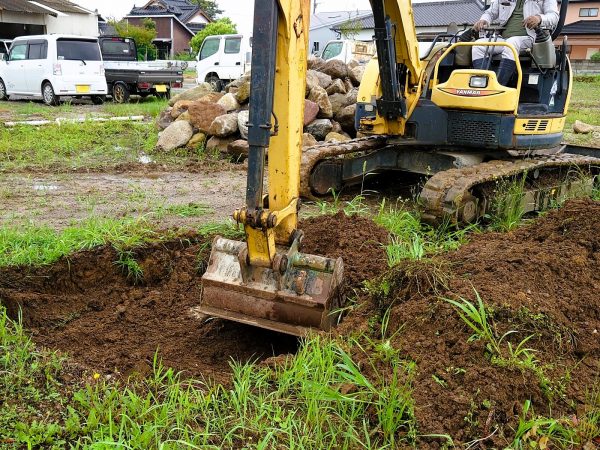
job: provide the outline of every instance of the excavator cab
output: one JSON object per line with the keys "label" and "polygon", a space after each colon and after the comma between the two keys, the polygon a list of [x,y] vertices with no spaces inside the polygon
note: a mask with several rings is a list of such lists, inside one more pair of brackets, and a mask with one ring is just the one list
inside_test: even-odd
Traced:
{"label": "excavator cab", "polygon": [[[246,205],[234,213],[235,220],[243,225],[246,235],[245,243],[215,237],[207,270],[202,279],[203,291],[199,310],[205,314],[298,336],[305,335],[309,329],[329,330],[336,322],[342,303],[343,260],[301,253],[303,233],[297,229],[299,207],[300,169],[306,75],[309,18],[310,14],[309,0],[255,0],[255,8],[249,124],[249,148]],[[268,195],[263,184],[268,149]]]}

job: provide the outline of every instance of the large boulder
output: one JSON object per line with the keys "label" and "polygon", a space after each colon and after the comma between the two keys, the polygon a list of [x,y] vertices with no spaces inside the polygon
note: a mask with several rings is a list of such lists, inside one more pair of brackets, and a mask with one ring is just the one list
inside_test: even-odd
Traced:
{"label": "large boulder", "polygon": [[327,89],[331,84],[333,80],[332,80],[331,76],[321,72],[313,70],[311,70],[307,72],[307,79],[308,81],[308,76],[309,78],[318,80],[318,85],[324,89]]}
{"label": "large boulder", "polygon": [[207,151],[218,151],[225,154],[228,153],[228,145],[238,139],[234,136],[224,138],[220,138],[213,135],[206,143],[205,147]]}
{"label": "large boulder", "polygon": [[335,132],[331,131],[333,132],[328,133],[324,140],[327,142],[344,142],[350,140],[350,137],[347,136],[340,133]]}
{"label": "large boulder", "polygon": [[600,130],[600,127],[594,126],[586,123],[579,120],[576,120],[573,125],[573,129],[576,134],[587,134],[591,133],[596,130]]}
{"label": "large boulder", "polygon": [[251,88],[251,84],[250,80],[247,80],[242,83],[238,88],[237,92],[234,94],[236,99],[240,105],[245,103],[249,101]]}
{"label": "large boulder", "polygon": [[194,101],[198,100],[207,94],[214,91],[212,87],[209,83],[201,83],[193,88],[187,90],[173,97],[169,101],[169,105],[174,106],[178,101],[185,100]]}
{"label": "large boulder", "polygon": [[358,93],[358,89],[356,88],[351,89],[346,95],[346,106],[357,103]]}
{"label": "large boulder", "polygon": [[348,68],[344,62],[339,60],[332,59],[327,61],[320,70],[322,72],[330,76],[335,79],[342,79],[348,77],[349,73]]}
{"label": "large boulder", "polygon": [[210,127],[208,134],[211,135],[223,138],[223,137],[227,137],[237,133],[238,129],[238,113],[231,113],[216,117]]}
{"label": "large boulder", "polygon": [[163,151],[167,152],[186,145],[193,135],[193,129],[190,123],[186,121],[176,121],[170,125],[160,134],[156,148]]}
{"label": "large boulder", "polygon": [[338,115],[344,107],[348,106],[347,98],[346,95],[337,93],[329,96],[329,100],[332,108],[332,112],[334,116]]}
{"label": "large boulder", "polygon": [[177,119],[182,113],[188,110],[189,106],[193,101],[186,100],[182,100],[175,103],[171,110],[171,115],[173,119]]}
{"label": "large boulder", "polygon": [[222,92],[212,92],[200,98],[199,101],[204,101],[213,103],[217,103],[225,94]]}
{"label": "large boulder", "polygon": [[304,127],[316,119],[320,109],[318,104],[313,101],[307,99],[305,100],[304,117]]}
{"label": "large boulder", "polygon": [[306,127],[306,131],[315,137],[318,141],[323,141],[327,135],[331,132],[333,127],[332,122],[328,119],[317,119],[311,123]]}
{"label": "large boulder", "polygon": [[362,65],[356,67],[349,71],[349,76],[354,86],[359,86],[362,80],[364,73],[366,69],[366,66]]}
{"label": "large boulder", "polygon": [[247,110],[243,110],[238,113],[238,127],[241,135],[243,139],[248,139],[248,131],[249,111]]}
{"label": "large boulder", "polygon": [[343,130],[353,136],[356,132],[355,127],[355,120],[356,104],[352,104],[343,108],[339,115],[335,118],[340,124]]}
{"label": "large boulder", "polygon": [[227,112],[235,111],[239,109],[240,105],[237,100],[235,95],[230,93],[229,93],[227,94],[226,94],[217,101],[217,105],[218,104],[224,107]]}
{"label": "large boulder", "polygon": [[332,83],[326,90],[327,94],[331,96],[331,95],[336,94],[345,94],[347,93],[347,89],[345,83],[340,79],[335,79]]}
{"label": "large boulder", "polygon": [[191,104],[188,109],[190,117],[190,123],[198,130],[205,133],[208,133],[213,121],[218,117],[228,113],[222,106],[215,103],[206,102],[202,101],[198,101]]}
{"label": "large boulder", "polygon": [[320,86],[319,77],[317,76],[317,72],[310,70],[308,70],[306,76],[306,91],[305,96],[308,96],[311,90],[316,86]]}
{"label": "large boulder", "polygon": [[315,103],[319,106],[319,111],[318,118],[333,118],[333,113],[332,106],[329,100],[329,98],[325,89],[318,86],[315,86],[311,91],[307,99]]}
{"label": "large boulder", "polygon": [[188,111],[186,110],[177,117],[176,121],[190,121],[190,115]]}
{"label": "large boulder", "polygon": [[248,156],[249,152],[249,145],[247,141],[243,139],[239,139],[230,143],[227,148],[227,152],[238,159],[244,158]]}
{"label": "large boulder", "polygon": [[162,111],[159,115],[157,119],[156,125],[158,130],[161,131],[165,129],[173,122],[173,118],[171,115],[171,108],[167,108],[166,110]]}
{"label": "large boulder", "polygon": [[316,145],[318,145],[318,141],[316,139],[312,134],[308,133],[304,133],[302,137],[302,147],[305,148],[312,147]]}
{"label": "large boulder", "polygon": [[307,68],[310,70],[317,70],[317,71],[321,70],[325,63],[325,62],[326,61],[319,57],[310,56],[307,61]]}
{"label": "large boulder", "polygon": [[207,137],[204,133],[200,132],[193,135],[186,145],[187,148],[191,150],[196,150],[204,146],[206,142]]}

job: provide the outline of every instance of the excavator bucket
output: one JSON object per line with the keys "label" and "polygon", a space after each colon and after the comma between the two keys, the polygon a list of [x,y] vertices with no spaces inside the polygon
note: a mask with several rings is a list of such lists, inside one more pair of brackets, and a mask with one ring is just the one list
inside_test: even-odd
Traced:
{"label": "excavator bucket", "polygon": [[243,242],[216,237],[214,241],[208,267],[202,279],[202,297],[199,309],[202,313],[254,326],[298,336],[304,336],[309,329],[329,330],[337,322],[342,304],[341,284],[343,275],[343,263],[341,258],[333,259],[298,252],[296,242],[290,249],[278,248],[275,258],[277,269],[251,266],[247,262],[247,244]]}

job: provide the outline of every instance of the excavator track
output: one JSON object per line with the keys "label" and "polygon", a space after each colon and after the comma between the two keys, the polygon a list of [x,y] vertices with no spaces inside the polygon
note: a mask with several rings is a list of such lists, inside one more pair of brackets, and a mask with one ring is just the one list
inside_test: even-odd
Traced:
{"label": "excavator track", "polygon": [[432,176],[422,189],[420,199],[424,208],[423,219],[434,224],[448,219],[455,224],[471,223],[492,212],[494,205],[494,195],[498,193],[495,188],[503,181],[509,182],[525,175],[528,181],[524,187],[523,212],[542,210],[548,207],[551,202],[568,196],[591,192],[595,179],[600,172],[600,158],[562,153],[553,156],[533,159],[506,160],[497,160],[462,168],[443,171]]}
{"label": "excavator track", "polygon": [[325,159],[332,158],[349,154],[356,154],[363,152],[376,150],[385,147],[388,140],[387,136],[381,135],[354,139],[346,142],[334,142],[322,144],[308,148],[303,151],[300,172],[300,193],[304,198],[314,198],[310,184],[312,171],[317,164]]}

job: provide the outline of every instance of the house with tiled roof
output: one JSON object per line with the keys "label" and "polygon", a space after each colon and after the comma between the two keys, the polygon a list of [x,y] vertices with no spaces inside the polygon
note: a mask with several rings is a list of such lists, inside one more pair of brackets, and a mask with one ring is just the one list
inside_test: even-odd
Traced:
{"label": "house with tiled roof", "polygon": [[[600,52],[600,0],[570,0],[562,35],[567,36],[569,45],[571,50],[570,55],[571,60],[589,60],[594,53]],[[557,43],[561,41],[563,37],[559,37]]]}
{"label": "house with tiled roof", "polygon": [[79,35],[97,35],[98,23],[98,14],[67,0],[38,0],[34,1],[20,0],[0,0],[0,39],[12,39],[19,36],[51,33]]}
{"label": "house with tiled roof", "polygon": [[[446,0],[444,1],[416,2],[412,4],[417,32],[420,40],[428,40],[443,32],[447,31],[448,25],[455,23],[460,27],[473,25],[481,16],[485,7],[484,0]],[[326,13],[314,14],[311,18],[311,44],[314,48],[318,45],[322,48],[327,41],[340,38],[351,29],[351,38],[357,40],[371,40],[374,34],[374,20],[372,12],[368,11],[349,12]],[[321,30],[325,28],[329,30],[328,35],[320,31],[318,37],[315,28]],[[321,25],[329,17],[335,19],[327,21],[325,25]],[[313,27],[313,21],[318,21],[319,25]],[[314,43],[318,38],[319,44]]]}
{"label": "house with tiled roof", "polygon": [[190,47],[189,42],[196,33],[204,28],[211,20],[201,9],[198,5],[188,0],[151,0],[143,6],[139,7],[134,6],[130,12],[124,19],[132,25],[141,26],[145,18],[150,18],[156,23],[157,37],[154,42],[158,49],[158,55],[159,59],[173,58],[176,53],[188,51]]}

